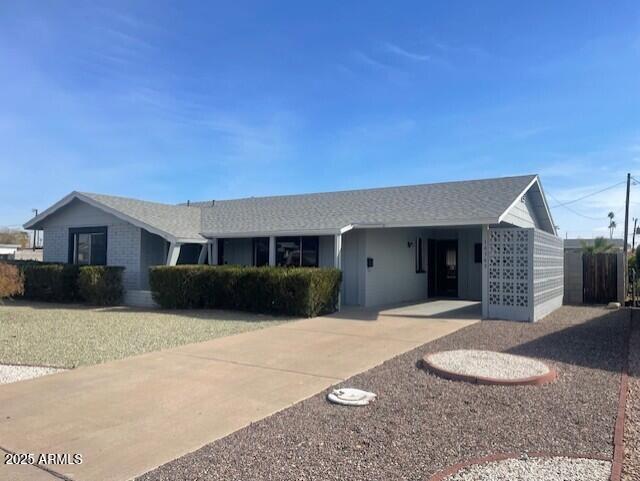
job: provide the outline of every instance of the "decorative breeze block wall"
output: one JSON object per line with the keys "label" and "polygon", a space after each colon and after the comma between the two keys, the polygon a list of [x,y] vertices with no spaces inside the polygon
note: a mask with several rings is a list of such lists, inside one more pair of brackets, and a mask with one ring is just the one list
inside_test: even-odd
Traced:
{"label": "decorative breeze block wall", "polygon": [[492,318],[527,321],[537,320],[561,305],[563,293],[563,259],[562,240],[554,236],[532,228],[490,228],[486,240],[486,281],[488,309],[488,316]]}
{"label": "decorative breeze block wall", "polygon": [[533,236],[534,240],[533,253],[534,284],[533,286],[534,320],[538,320],[562,305],[564,293],[564,256],[563,239],[539,230],[533,230]]}

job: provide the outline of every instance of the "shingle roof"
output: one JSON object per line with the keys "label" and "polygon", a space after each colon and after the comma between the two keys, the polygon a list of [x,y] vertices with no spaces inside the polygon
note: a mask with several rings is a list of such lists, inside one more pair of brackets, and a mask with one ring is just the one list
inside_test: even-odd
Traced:
{"label": "shingle roof", "polygon": [[395,187],[336,192],[216,201],[212,208],[210,202],[191,204],[203,208],[202,231],[205,235],[228,235],[261,232],[275,232],[317,230],[337,230],[352,224],[382,224],[386,225],[420,223],[424,225],[445,225],[498,222],[498,218],[503,214],[534,179],[535,175]]}
{"label": "shingle roof", "polygon": [[309,231],[332,233],[351,225],[381,225],[385,226],[404,225],[457,225],[498,223],[500,218],[537,176],[528,175],[513,177],[334,192],[238,199],[173,205],[99,194],[74,192],[25,224],[25,228],[37,228],[43,219],[75,198],[91,203],[152,231],[182,241],[203,239],[203,235],[209,237],[227,237],[257,234],[298,233]]}
{"label": "shingle roof", "polygon": [[172,205],[114,196],[90,193],[80,193],[80,194],[136,220],[169,234],[177,238],[197,239],[201,237],[201,212],[200,208],[194,208],[181,205]]}

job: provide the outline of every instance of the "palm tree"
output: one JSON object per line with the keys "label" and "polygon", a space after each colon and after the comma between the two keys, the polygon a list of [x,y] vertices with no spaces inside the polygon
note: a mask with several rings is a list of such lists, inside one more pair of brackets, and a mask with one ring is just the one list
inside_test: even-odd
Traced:
{"label": "palm tree", "polygon": [[596,237],[593,242],[593,244],[588,244],[584,241],[581,241],[582,251],[586,253],[592,254],[609,252],[615,248],[614,244],[611,243],[603,237]]}
{"label": "palm tree", "polygon": [[609,225],[608,227],[610,231],[610,240],[611,238],[612,240],[614,231],[617,226],[616,222],[614,220],[615,215],[613,212],[609,212],[607,217],[609,218]]}

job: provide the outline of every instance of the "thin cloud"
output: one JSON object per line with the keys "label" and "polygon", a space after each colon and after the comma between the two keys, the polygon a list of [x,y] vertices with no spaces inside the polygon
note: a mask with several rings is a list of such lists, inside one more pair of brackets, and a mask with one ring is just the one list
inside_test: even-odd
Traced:
{"label": "thin cloud", "polygon": [[359,50],[353,51],[353,56],[360,62],[368,66],[373,67],[379,69],[390,70],[394,70],[393,67],[374,58],[366,54]]}
{"label": "thin cloud", "polygon": [[384,50],[388,52],[404,58],[409,59],[415,61],[423,62],[432,60],[432,55],[423,54],[412,52],[392,43],[387,42],[383,44]]}

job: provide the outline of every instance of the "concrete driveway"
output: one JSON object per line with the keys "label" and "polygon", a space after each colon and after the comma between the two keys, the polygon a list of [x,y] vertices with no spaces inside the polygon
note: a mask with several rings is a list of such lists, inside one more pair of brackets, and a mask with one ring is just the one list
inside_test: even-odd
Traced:
{"label": "concrete driveway", "polygon": [[0,449],[5,452],[28,453],[80,453],[83,458],[83,464],[11,467],[0,463],[0,479],[54,480],[62,476],[76,480],[110,481],[130,479],[315,394],[354,375],[425,343],[451,333],[480,319],[480,303],[461,301],[434,301],[383,309],[346,309],[334,315],[296,321],[273,327],[84,368],[22,382],[0,386]]}

